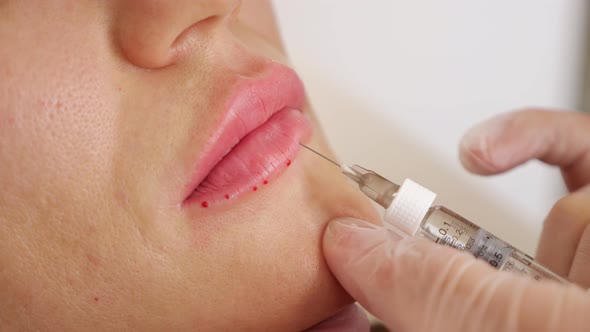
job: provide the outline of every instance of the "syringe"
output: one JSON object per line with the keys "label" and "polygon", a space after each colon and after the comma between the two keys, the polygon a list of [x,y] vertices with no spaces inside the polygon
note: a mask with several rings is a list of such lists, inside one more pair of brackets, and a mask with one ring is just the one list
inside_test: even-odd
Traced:
{"label": "syringe", "polygon": [[528,275],[537,280],[546,279],[551,279],[563,282],[568,282],[563,278],[537,263],[533,258],[482,228],[444,207],[432,205],[436,197],[435,193],[409,179],[405,180],[401,186],[387,179],[372,171],[357,165],[348,166],[339,164],[305,145],[300,145],[338,166],[347,177],[354,181],[365,195],[385,209],[383,220],[385,226],[403,237],[421,236],[440,244],[471,253],[477,258],[487,261],[492,266],[501,270],[507,270],[522,274]]}

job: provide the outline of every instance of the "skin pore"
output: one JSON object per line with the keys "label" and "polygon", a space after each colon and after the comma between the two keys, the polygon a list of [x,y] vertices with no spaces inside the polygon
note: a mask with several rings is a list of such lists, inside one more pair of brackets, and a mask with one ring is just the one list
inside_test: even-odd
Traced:
{"label": "skin pore", "polygon": [[[321,238],[327,222],[335,216],[350,216],[368,220],[378,220],[371,206],[334,167],[301,150],[280,175],[230,203],[219,207],[183,206],[181,196],[197,159],[223,111],[223,103],[238,79],[255,79],[270,61],[287,64],[269,2],[260,0],[239,1],[89,0],[0,0],[0,269],[0,329],[4,331],[37,330],[49,331],[126,330],[156,331],[259,330],[302,330],[328,317],[352,301],[330,273],[321,254]],[[307,144],[331,155],[308,102],[302,111],[312,122],[313,132]]]}

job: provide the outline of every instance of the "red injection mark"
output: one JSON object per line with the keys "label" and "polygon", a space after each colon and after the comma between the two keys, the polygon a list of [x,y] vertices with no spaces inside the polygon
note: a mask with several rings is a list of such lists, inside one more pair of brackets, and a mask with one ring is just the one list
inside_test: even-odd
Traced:
{"label": "red injection mark", "polygon": [[256,187],[255,185],[253,188],[253,191],[257,191],[258,189],[257,185]]}
{"label": "red injection mark", "polygon": [[229,194],[225,194],[225,196],[223,196],[227,199],[230,199],[230,195]]}
{"label": "red injection mark", "polygon": [[268,184],[269,181],[268,180],[264,180],[263,183],[263,184],[267,185],[265,184]]}
{"label": "red injection mark", "polygon": [[201,205],[203,208],[207,208],[209,206],[207,201],[203,201],[201,204]]}
{"label": "red injection mark", "polygon": [[286,165],[289,166],[291,165],[291,160],[288,160]]}

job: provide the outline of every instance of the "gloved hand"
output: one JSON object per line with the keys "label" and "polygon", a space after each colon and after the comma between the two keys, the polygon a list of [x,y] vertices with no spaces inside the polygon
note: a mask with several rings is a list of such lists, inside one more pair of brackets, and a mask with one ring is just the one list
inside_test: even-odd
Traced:
{"label": "gloved hand", "polygon": [[369,311],[382,320],[394,331],[590,331],[590,293],[586,291],[590,284],[590,156],[590,116],[571,112],[522,111],[502,115],[473,128],[462,140],[460,155],[464,166],[471,172],[488,175],[503,172],[532,159],[538,159],[561,168],[564,179],[571,193],[556,204],[546,219],[536,259],[551,270],[569,279],[573,284],[562,284],[548,280],[541,281],[504,271],[499,271],[470,255],[417,237],[403,239],[385,228],[360,220],[344,218],[331,221],[324,235],[324,255],[331,270],[348,292]]}

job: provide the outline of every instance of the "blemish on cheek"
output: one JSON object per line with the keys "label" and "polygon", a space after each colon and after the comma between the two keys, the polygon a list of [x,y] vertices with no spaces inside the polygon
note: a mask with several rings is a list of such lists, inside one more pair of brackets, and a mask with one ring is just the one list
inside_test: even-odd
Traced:
{"label": "blemish on cheek", "polygon": [[265,185],[269,183],[269,181],[268,180],[264,180],[263,183],[264,185],[265,183]]}
{"label": "blemish on cheek", "polygon": [[3,119],[0,115],[0,133],[4,127],[5,126],[9,127],[14,127],[16,120],[14,116],[10,116],[10,115],[5,119]]}
{"label": "blemish on cheek", "polygon": [[286,164],[288,166],[292,165],[291,164],[291,160],[288,160]]}
{"label": "blemish on cheek", "polygon": [[129,197],[127,193],[123,191],[116,191],[115,196],[115,198],[117,202],[121,207],[126,208],[129,206]]}
{"label": "blemish on cheek", "polygon": [[207,208],[209,205],[207,201],[203,201],[201,204],[201,205],[203,208]]}
{"label": "blemish on cheek", "polygon": [[87,260],[94,266],[97,267],[99,266],[101,262],[99,257],[93,254],[88,253],[86,256]]}
{"label": "blemish on cheek", "polygon": [[258,189],[257,185],[256,187],[255,185],[253,188],[253,191],[257,191]]}

